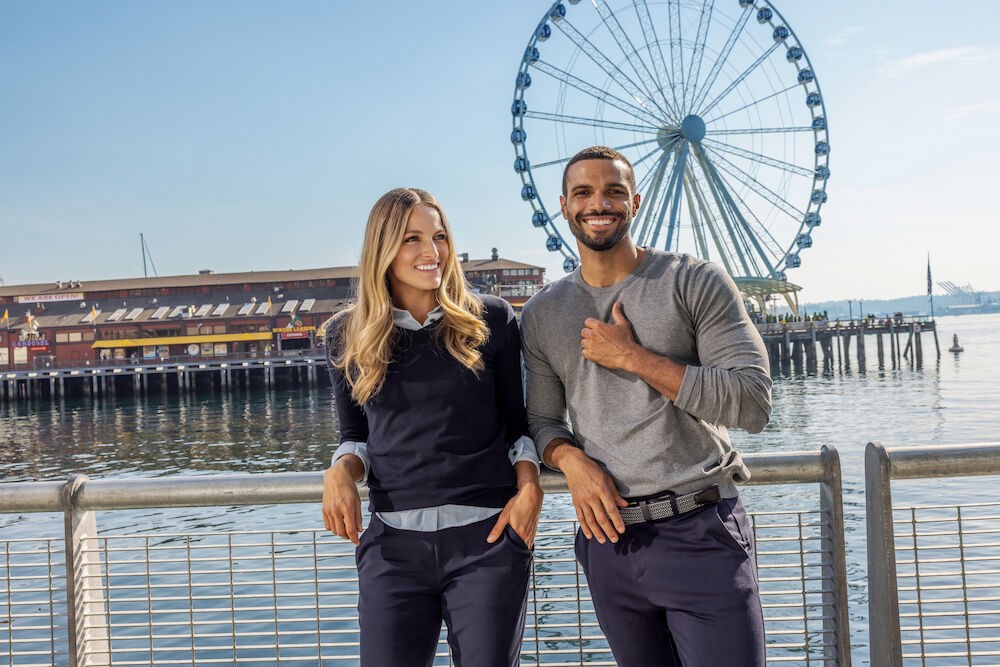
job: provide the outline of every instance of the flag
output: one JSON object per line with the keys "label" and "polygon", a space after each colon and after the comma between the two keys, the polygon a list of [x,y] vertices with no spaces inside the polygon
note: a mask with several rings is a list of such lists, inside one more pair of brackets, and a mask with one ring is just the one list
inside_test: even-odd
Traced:
{"label": "flag", "polygon": [[272,305],[271,297],[269,295],[267,302],[267,312],[269,313],[270,310]]}
{"label": "flag", "polygon": [[5,308],[3,316],[0,320],[1,321],[5,320],[9,320],[9,313],[8,309]]}
{"label": "flag", "polygon": [[26,314],[27,327],[31,331],[37,331],[37,324],[35,316],[33,316],[29,310]]}
{"label": "flag", "polygon": [[96,306],[92,305],[91,318],[91,322],[95,322],[98,315],[98,313],[96,310]]}
{"label": "flag", "polygon": [[932,294],[932,278],[930,261],[928,254],[927,269],[927,294],[930,295]]}

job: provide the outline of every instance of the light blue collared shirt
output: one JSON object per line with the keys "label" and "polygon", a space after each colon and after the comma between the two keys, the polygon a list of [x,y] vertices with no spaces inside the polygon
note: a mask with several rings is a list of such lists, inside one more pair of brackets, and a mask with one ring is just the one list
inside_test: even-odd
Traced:
{"label": "light blue collared shirt", "polygon": [[[399,529],[427,532],[470,524],[487,519],[500,513],[501,509],[495,508],[450,504],[432,507],[377,513],[378,517],[388,526]],[[440,306],[429,312],[426,320],[421,324],[407,310],[393,308],[394,324],[403,329],[418,330],[426,327],[440,319],[443,313]],[[535,444],[530,437],[522,436],[511,446],[508,455],[512,465],[520,461],[530,461],[538,469],[539,461]],[[362,482],[367,482],[369,470],[369,461],[366,442],[347,441],[341,444],[333,455],[331,464],[344,455],[353,454],[361,460],[364,467]]]}

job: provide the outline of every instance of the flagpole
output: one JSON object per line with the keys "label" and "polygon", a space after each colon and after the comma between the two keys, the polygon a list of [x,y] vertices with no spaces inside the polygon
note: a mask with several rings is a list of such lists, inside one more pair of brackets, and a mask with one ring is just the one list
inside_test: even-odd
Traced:
{"label": "flagpole", "polygon": [[934,320],[934,305],[933,296],[931,267],[930,262],[929,254],[928,252],[927,267],[927,286],[928,294],[930,301],[931,320]]}

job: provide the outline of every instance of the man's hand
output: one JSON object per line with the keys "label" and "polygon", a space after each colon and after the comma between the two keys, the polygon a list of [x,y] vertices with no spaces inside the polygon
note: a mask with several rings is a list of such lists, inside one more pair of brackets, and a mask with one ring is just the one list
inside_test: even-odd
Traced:
{"label": "man's hand", "polygon": [[361,502],[355,481],[361,477],[357,473],[357,466],[364,467],[359,458],[352,455],[346,455],[338,459],[336,463],[325,471],[323,488],[322,511],[325,528],[335,534],[350,541],[357,546],[359,542],[358,532],[362,529]]}
{"label": "man's hand", "polygon": [[619,534],[624,533],[625,525],[617,508],[626,506],[628,502],[622,498],[610,476],[593,460],[581,450],[571,444],[565,443],[558,445],[550,445],[548,449],[556,448],[551,455],[551,462],[562,471],[566,478],[581,529],[587,539],[596,538],[599,543],[604,544],[606,539],[617,543]]}
{"label": "man's hand", "polygon": [[581,352],[584,358],[609,369],[627,369],[628,363],[636,354],[639,347],[636,341],[630,324],[624,314],[622,305],[620,301],[614,303],[612,313],[613,323],[609,324],[594,318],[586,318],[581,334]]}
{"label": "man's hand", "polygon": [[522,485],[514,497],[509,500],[501,512],[493,528],[487,538],[487,542],[492,543],[499,539],[505,526],[509,524],[530,549],[533,546],[544,494],[539,484],[535,482]]}

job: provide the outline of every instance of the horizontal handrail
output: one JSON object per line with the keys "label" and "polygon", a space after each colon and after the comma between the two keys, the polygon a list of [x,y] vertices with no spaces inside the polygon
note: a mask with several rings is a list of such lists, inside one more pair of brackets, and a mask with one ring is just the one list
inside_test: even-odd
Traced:
{"label": "horizontal handrail", "polygon": [[1000,474],[1000,443],[980,443],[979,444],[935,445],[884,449],[889,463],[889,474],[891,478],[900,479],[965,476],[994,475]]}
{"label": "horizontal handrail", "polygon": [[[155,478],[134,478],[82,479],[72,496],[73,508],[81,511],[146,508],[151,507],[193,507],[223,505],[250,505],[318,502],[322,495],[322,472],[317,472],[204,475],[177,475]],[[750,485],[785,483],[816,483],[827,481],[829,452],[823,450],[764,454],[744,454],[743,459],[751,471]],[[67,482],[47,481],[43,482],[0,482],[0,512],[50,512],[64,510],[61,495]],[[544,469],[541,479],[544,491],[556,493],[569,491],[564,476]],[[361,487],[362,498],[367,496],[367,487]]]}

